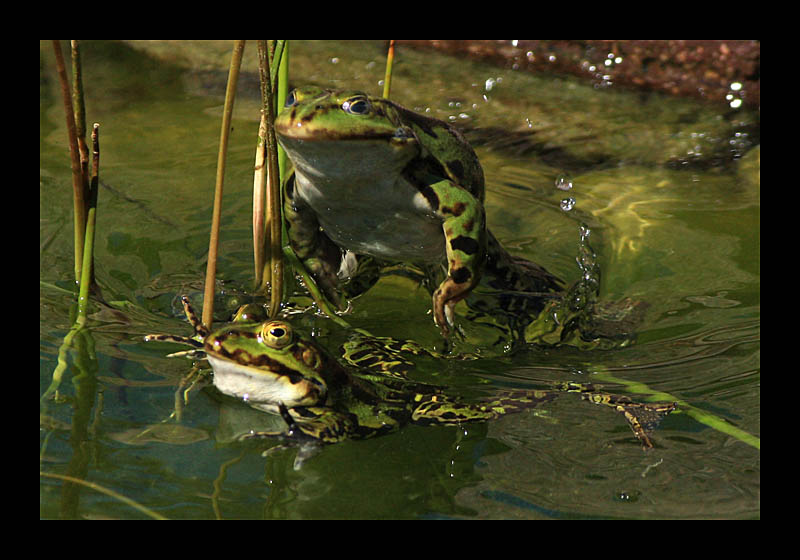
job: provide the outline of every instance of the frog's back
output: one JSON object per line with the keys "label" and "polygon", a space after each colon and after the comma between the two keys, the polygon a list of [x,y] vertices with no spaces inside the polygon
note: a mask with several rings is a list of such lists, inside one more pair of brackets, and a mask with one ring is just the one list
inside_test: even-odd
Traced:
{"label": "frog's back", "polygon": [[403,123],[414,130],[423,148],[422,159],[423,166],[418,165],[416,169],[424,169],[427,173],[449,179],[458,185],[468,190],[471,194],[482,202],[484,201],[484,175],[477,156],[461,132],[445,122],[413,112],[390,101],[385,101],[393,106]]}

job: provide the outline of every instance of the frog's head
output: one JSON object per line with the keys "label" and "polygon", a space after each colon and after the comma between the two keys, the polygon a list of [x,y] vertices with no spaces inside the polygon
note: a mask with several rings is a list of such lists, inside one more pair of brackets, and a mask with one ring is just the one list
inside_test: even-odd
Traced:
{"label": "frog's head", "polygon": [[310,87],[293,89],[289,94],[284,108],[276,119],[275,126],[278,140],[287,152],[295,165],[308,173],[323,175],[346,173],[356,165],[359,175],[369,174],[370,169],[364,169],[364,165],[376,165],[375,173],[387,173],[387,167],[401,168],[420,152],[419,142],[412,128],[403,123],[400,111],[392,102],[352,90],[326,90]]}
{"label": "frog's head", "polygon": [[284,321],[271,320],[260,324],[230,325],[208,335],[204,342],[204,350],[214,371],[214,384],[222,393],[243,399],[252,406],[269,409],[281,404],[289,408],[297,406],[311,406],[324,403],[327,396],[327,384],[324,376],[331,373],[325,370],[331,367],[331,360],[318,348],[294,333],[291,325]]}

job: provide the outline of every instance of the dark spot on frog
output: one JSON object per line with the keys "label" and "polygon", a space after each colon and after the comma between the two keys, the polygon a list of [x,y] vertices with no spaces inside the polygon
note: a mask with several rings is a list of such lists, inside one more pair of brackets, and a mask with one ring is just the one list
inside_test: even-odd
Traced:
{"label": "dark spot on frog", "polygon": [[451,207],[443,206],[441,209],[443,213],[451,215],[457,217],[461,215],[466,209],[466,205],[462,202],[458,202]]}
{"label": "dark spot on frog", "polygon": [[428,202],[430,206],[434,211],[438,209],[440,204],[438,196],[434,190],[428,185],[423,185],[420,189],[421,194],[425,197]]}
{"label": "dark spot on frog", "polygon": [[460,181],[464,176],[464,168],[462,162],[458,160],[454,160],[447,162],[447,168],[451,171],[452,175]]}
{"label": "dark spot on frog", "polygon": [[314,419],[314,418],[318,417],[318,413],[309,410],[305,407],[300,406],[292,408],[292,412],[303,418],[310,418]]}
{"label": "dark spot on frog", "polygon": [[450,240],[450,245],[453,250],[458,250],[464,252],[465,254],[472,255],[477,254],[480,248],[480,245],[478,241],[472,238],[464,236],[459,236]]}
{"label": "dark spot on frog", "polygon": [[238,332],[235,330],[230,330],[215,336],[214,339],[220,346],[224,345],[227,340],[229,336],[233,336],[241,338],[250,338],[254,339],[258,337],[257,333],[244,331],[245,332]]}
{"label": "dark spot on frog", "polygon": [[472,276],[472,272],[467,268],[463,267],[461,268],[455,269],[449,274],[457,284],[461,284],[467,282]]}

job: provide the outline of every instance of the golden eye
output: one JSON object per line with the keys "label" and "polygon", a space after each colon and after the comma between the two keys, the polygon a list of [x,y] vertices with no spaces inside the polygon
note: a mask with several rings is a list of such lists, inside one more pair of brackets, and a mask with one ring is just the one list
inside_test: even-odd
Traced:
{"label": "golden eye", "polygon": [[342,109],[346,112],[357,115],[363,115],[369,113],[371,107],[369,101],[365,97],[359,96],[345,101],[342,105]]}
{"label": "golden eye", "polygon": [[292,342],[292,328],[286,323],[278,321],[271,321],[263,324],[261,331],[261,337],[264,343],[271,347],[278,349],[283,348]]}

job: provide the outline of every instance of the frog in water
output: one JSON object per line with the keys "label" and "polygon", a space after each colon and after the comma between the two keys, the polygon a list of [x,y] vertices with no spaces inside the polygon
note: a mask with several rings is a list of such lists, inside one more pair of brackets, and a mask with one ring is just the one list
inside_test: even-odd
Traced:
{"label": "frog in water", "polygon": [[458,401],[440,387],[410,380],[402,370],[409,363],[398,354],[405,350],[416,352],[415,347],[382,345],[382,339],[358,334],[344,353],[349,365],[344,365],[311,340],[300,335],[284,320],[233,323],[210,334],[201,323],[187,299],[183,296],[184,311],[196,331],[193,338],[149,334],[145,339],[190,344],[196,349],[171,355],[205,355],[213,369],[213,383],[221,393],[240,399],[260,411],[281,414],[287,429],[279,432],[255,432],[248,437],[282,436],[303,443],[335,443],[349,438],[360,439],[391,432],[408,423],[451,425],[495,419],[506,414],[534,408],[566,392],[580,392],[590,402],[608,405],[623,413],[644,447],[653,447],[649,434],[663,417],[675,408],[674,404],[636,404],[627,397],[595,392],[594,387],[572,384],[553,390],[524,390],[498,391],[488,400],[472,403]]}
{"label": "frog in water", "polygon": [[[357,91],[336,91],[307,87],[291,91],[275,125],[278,140],[295,167],[285,184],[284,214],[292,248],[329,301],[343,310],[343,294],[353,297],[375,282],[374,270],[387,263],[409,263],[422,269],[432,293],[433,319],[446,337],[453,330],[453,306],[468,297],[483,277],[490,288],[542,296],[526,298],[525,311],[534,316],[543,310],[548,297],[557,297],[563,290],[563,282],[538,265],[509,255],[487,228],[484,204],[484,176],[478,158],[461,133],[446,123],[411,111],[386,99],[371,96]],[[357,282],[362,271],[372,271],[371,281]]]}

